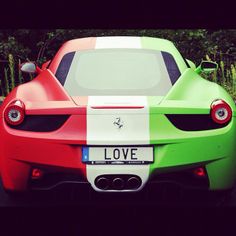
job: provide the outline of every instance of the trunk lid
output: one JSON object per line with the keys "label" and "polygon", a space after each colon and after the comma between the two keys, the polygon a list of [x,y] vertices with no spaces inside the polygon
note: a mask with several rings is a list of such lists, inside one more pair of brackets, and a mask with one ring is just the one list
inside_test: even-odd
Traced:
{"label": "trunk lid", "polygon": [[[150,144],[151,124],[156,118],[158,114],[162,116],[165,114],[195,114],[193,113],[202,114],[209,113],[209,104],[202,102],[194,103],[192,102],[168,100],[166,101],[160,96],[146,97],[148,96],[89,96],[87,102],[86,114],[87,126],[87,145],[146,145]],[[72,97],[78,107],[82,105],[83,101],[80,97]]]}

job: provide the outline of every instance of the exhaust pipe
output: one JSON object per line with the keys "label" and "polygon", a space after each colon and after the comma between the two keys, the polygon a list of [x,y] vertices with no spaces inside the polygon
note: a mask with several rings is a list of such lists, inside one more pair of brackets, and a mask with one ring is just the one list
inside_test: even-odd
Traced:
{"label": "exhaust pipe", "polygon": [[114,178],[112,182],[112,185],[115,190],[122,190],[124,188],[125,184],[124,180],[122,179],[124,178],[116,177],[118,178]]}
{"label": "exhaust pipe", "polygon": [[130,189],[137,189],[141,186],[141,182],[142,182],[140,178],[136,177],[130,177],[127,182],[127,187]]}
{"label": "exhaust pipe", "polygon": [[110,180],[108,178],[104,177],[98,177],[100,178],[96,178],[95,182],[95,186],[100,189],[105,190],[107,190],[109,188],[110,184]]}
{"label": "exhaust pipe", "polygon": [[137,189],[141,186],[142,182],[141,178],[139,176],[129,175],[101,175],[96,178],[94,183],[97,188],[103,190],[125,190],[123,189],[129,190],[133,190]]}

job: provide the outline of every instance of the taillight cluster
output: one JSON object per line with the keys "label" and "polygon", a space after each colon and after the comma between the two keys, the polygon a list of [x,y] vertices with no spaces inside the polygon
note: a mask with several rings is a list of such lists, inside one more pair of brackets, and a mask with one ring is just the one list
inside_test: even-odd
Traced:
{"label": "taillight cluster", "polygon": [[13,126],[21,124],[23,122],[25,115],[25,107],[23,102],[19,100],[16,100],[9,104],[7,108],[5,109],[4,116],[5,120],[9,125],[13,125]]}
{"label": "taillight cluster", "polygon": [[215,122],[219,124],[224,124],[230,121],[232,117],[232,110],[230,106],[224,101],[220,99],[219,100],[215,100],[211,105],[211,111],[210,113],[213,120]]}

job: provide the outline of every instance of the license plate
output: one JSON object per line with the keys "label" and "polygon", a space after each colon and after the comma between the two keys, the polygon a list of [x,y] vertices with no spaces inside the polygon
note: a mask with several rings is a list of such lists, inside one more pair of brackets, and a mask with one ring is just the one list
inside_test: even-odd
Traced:
{"label": "license plate", "polygon": [[88,164],[148,164],[153,162],[153,146],[150,146],[146,147],[83,147],[82,152],[82,162]]}

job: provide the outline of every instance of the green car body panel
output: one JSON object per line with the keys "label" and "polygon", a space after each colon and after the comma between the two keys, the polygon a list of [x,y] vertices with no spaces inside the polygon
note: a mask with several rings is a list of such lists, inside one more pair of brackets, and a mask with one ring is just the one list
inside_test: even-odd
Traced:
{"label": "green car body panel", "polygon": [[[236,133],[235,118],[236,114],[234,101],[228,93],[220,86],[204,79],[197,73],[193,70],[194,66],[188,69],[182,57],[171,41],[144,37],[142,41],[143,48],[159,50],[169,52],[174,57],[182,75],[180,77],[170,91],[164,98],[152,97],[148,98],[150,109],[150,143],[154,145],[155,161],[150,167],[150,175],[154,175],[160,173],[168,171],[183,170],[192,166],[199,166],[200,163],[205,166],[208,174],[210,190],[226,189],[231,188],[234,183],[236,176]],[[174,127],[168,119],[162,114],[209,114],[211,103],[217,99],[222,99],[228,103],[232,109],[233,113],[233,117],[229,125],[220,129],[197,131],[184,131]],[[155,105],[161,102],[161,105]]]}
{"label": "green car body panel", "polygon": [[[235,106],[234,102],[227,92],[217,84],[207,81],[201,77],[191,69],[186,69],[174,86],[162,101],[161,105],[156,106],[158,99],[155,97],[149,97],[150,113],[150,138],[151,144],[155,145],[155,161],[150,167],[150,174],[153,175],[160,172],[183,170],[187,168],[197,166],[201,164],[205,166],[208,174],[209,182],[209,189],[214,190],[226,189],[231,188],[234,183],[236,175],[235,141],[236,135],[235,128]],[[173,126],[167,118],[162,114],[210,114],[211,102],[219,98],[224,99],[231,107],[233,111],[233,116],[231,122],[225,127],[218,129],[198,131],[183,131]]]}

